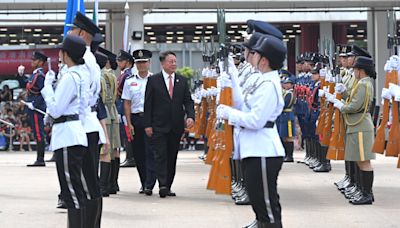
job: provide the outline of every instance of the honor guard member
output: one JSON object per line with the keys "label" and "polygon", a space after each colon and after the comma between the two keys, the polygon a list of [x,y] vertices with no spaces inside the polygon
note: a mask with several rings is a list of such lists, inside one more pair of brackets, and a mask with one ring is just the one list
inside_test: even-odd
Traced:
{"label": "honor guard member", "polygon": [[144,193],[147,195],[151,195],[156,181],[154,162],[154,155],[150,149],[148,136],[145,134],[144,117],[144,108],[145,92],[148,79],[152,74],[149,70],[150,66],[150,60],[152,56],[151,50],[139,49],[132,53],[138,73],[134,75],[127,77],[124,86],[122,97],[124,100],[124,104],[125,116],[128,117],[127,120],[129,130],[134,137],[132,141],[132,150],[140,180],[141,186],[139,193]]}
{"label": "honor guard member", "polygon": [[43,65],[47,60],[47,56],[39,52],[34,52],[32,58],[32,63],[33,73],[30,77],[27,83],[26,88],[28,92],[27,102],[26,104],[28,108],[28,114],[31,124],[32,131],[33,131],[36,143],[37,159],[33,164],[29,164],[26,166],[30,167],[45,166],[44,158],[45,148],[45,140],[44,125],[43,121],[44,115],[36,110],[37,109],[46,112],[46,105],[44,100],[40,92],[44,85],[45,75],[43,69]]}
{"label": "honor guard member", "polygon": [[130,118],[125,116],[124,111],[124,102],[122,98],[121,98],[123,91],[126,78],[132,75],[132,67],[134,63],[134,58],[127,52],[121,50],[117,58],[117,62],[119,67],[121,71],[120,75],[117,80],[118,84],[117,102],[116,102],[118,114],[119,114],[122,121],[120,121],[120,130],[121,140],[125,146],[126,154],[126,158],[124,162],[119,166],[124,167],[136,167],[135,161],[133,156],[133,152],[131,147],[131,143],[133,135],[130,134],[127,129],[127,120],[123,120],[126,119]]}
{"label": "honor guard member", "polygon": [[319,117],[320,113],[320,109],[321,107],[319,97],[319,91],[322,89],[320,83],[320,78],[325,76],[326,73],[322,62],[316,64],[314,68],[311,70],[312,78],[312,83],[310,88],[311,90],[311,95],[309,100],[310,116],[309,127],[310,131],[311,143],[313,150],[310,152],[313,152],[315,160],[314,164],[309,164],[313,171],[318,172],[329,172],[331,169],[330,160],[326,159],[328,148],[327,146],[322,146],[319,140],[319,136],[316,133],[316,123]]}
{"label": "honor guard member", "polygon": [[69,34],[76,35],[82,38],[86,43],[86,50],[83,58],[85,59],[84,69],[89,77],[84,77],[84,83],[82,89],[85,95],[82,100],[81,107],[80,118],[82,118],[83,125],[87,135],[88,143],[87,151],[84,157],[82,171],[86,183],[87,197],[89,199],[86,206],[87,222],[87,227],[99,226],[102,212],[102,200],[98,178],[95,163],[100,161],[95,159],[99,151],[99,142],[106,143],[105,133],[97,116],[96,107],[99,97],[101,86],[100,82],[101,76],[100,68],[96,62],[95,57],[91,51],[90,47],[92,40],[96,33],[100,33],[100,29],[94,24],[92,20],[79,12],[77,12],[72,28],[69,32]]}
{"label": "honor guard member", "polygon": [[116,55],[109,51],[101,47],[97,50],[107,56],[105,60],[104,66],[101,71],[102,78],[101,79],[101,96],[107,112],[106,127],[110,142],[110,148],[106,150],[102,148],[100,155],[100,164],[101,168],[100,173],[100,187],[103,196],[108,196],[110,192],[116,192],[118,184],[118,180],[119,170],[118,165],[120,161],[118,148],[121,148],[119,119],[116,107],[117,89],[117,80],[114,72],[117,68]]}
{"label": "honor guard member", "polygon": [[[362,56],[366,57],[371,58],[370,54],[365,50],[361,48],[356,45],[352,45],[347,47],[346,61],[348,68],[345,75],[342,79],[343,84],[347,91],[351,91],[357,82],[358,79],[354,76],[353,71],[354,73],[353,67],[355,60],[358,56]],[[348,195],[355,192],[356,189],[360,189],[355,185],[361,181],[356,180],[359,179],[359,174],[358,176],[359,170],[357,164],[353,161],[347,161],[346,159],[345,163],[346,173],[347,173],[343,179],[335,183],[340,191]],[[343,86],[339,83],[338,88]]]}
{"label": "honor guard member", "polygon": [[283,162],[293,162],[294,143],[293,138],[295,135],[295,117],[293,109],[294,104],[296,101],[293,90],[293,86],[295,82],[294,76],[289,72],[285,70],[281,70],[280,74],[282,78],[283,95],[283,99],[285,103],[282,113],[278,118],[276,122],[279,134],[282,141],[286,156]]}
{"label": "honor guard member", "polygon": [[355,178],[355,186],[360,186],[360,193],[352,194],[349,198],[349,202],[355,205],[372,204],[374,200],[372,189],[374,174],[372,166],[370,161],[375,159],[375,155],[372,151],[372,147],[374,143],[374,127],[369,109],[372,104],[374,93],[373,87],[376,74],[374,67],[374,63],[371,58],[360,55],[352,66],[355,78],[358,81],[350,91],[342,84],[335,87],[336,91],[341,93],[346,100],[346,102],[334,99],[334,106],[340,110],[344,117],[346,130],[345,143],[345,161],[354,161],[359,169],[359,178]]}
{"label": "honor guard member", "polygon": [[85,184],[85,179],[82,175],[83,160],[86,153],[86,148],[88,144],[86,134],[79,116],[81,99],[83,95],[83,78],[89,77],[88,72],[84,67],[84,61],[83,56],[86,50],[86,44],[79,36],[67,35],[64,40],[59,53],[59,58],[68,68],[59,79],[55,91],[52,85],[55,80],[55,75],[52,71],[47,74],[44,86],[41,92],[45,100],[49,116],[54,119],[52,129],[52,134],[50,148],[56,153],[56,165],[58,178],[61,188],[61,197],[64,201],[68,210],[68,227],[95,227],[93,226],[88,226],[86,214],[87,193],[84,188]]}
{"label": "honor guard member", "polygon": [[[235,152],[243,162],[246,184],[252,207],[256,215],[256,220],[247,227],[282,227],[281,218],[281,207],[279,201],[279,196],[277,190],[277,178],[282,165],[285,154],[275,123],[276,119],[282,112],[284,105],[280,80],[278,69],[281,69],[286,56],[286,48],[281,40],[273,36],[265,35],[265,38],[260,40],[252,49],[255,53],[252,60],[258,71],[257,77],[252,77],[251,81],[247,82],[242,94],[237,94],[237,90],[233,90],[233,96],[238,98],[234,108],[223,105],[219,105],[217,109],[217,117],[228,120],[231,125],[239,127],[240,131],[239,137],[234,139],[240,141],[235,143],[239,148]],[[261,140],[266,146],[262,148],[257,146]],[[220,80],[230,80],[230,77],[225,77]],[[237,87],[233,84],[233,88]]]}

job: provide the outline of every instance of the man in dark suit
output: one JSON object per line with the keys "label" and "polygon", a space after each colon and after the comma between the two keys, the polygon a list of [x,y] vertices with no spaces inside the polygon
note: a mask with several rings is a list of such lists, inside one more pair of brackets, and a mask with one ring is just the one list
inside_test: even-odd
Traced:
{"label": "man in dark suit", "polygon": [[156,172],[159,184],[159,194],[161,198],[168,196],[175,196],[171,189],[175,174],[176,168],[176,161],[181,137],[184,131],[185,123],[185,113],[186,115],[186,127],[191,128],[194,123],[194,104],[190,92],[188,83],[186,78],[175,73],[176,69],[176,54],[172,52],[168,51],[160,54],[160,61],[163,69],[161,72],[149,77],[146,88],[144,109],[145,115],[145,129],[146,133],[150,138],[150,144],[153,149],[156,168]]}

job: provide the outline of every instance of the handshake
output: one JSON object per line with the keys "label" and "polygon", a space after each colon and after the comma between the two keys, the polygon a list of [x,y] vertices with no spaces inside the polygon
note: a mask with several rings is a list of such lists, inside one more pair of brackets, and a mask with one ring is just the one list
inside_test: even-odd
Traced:
{"label": "handshake", "polygon": [[397,85],[392,83],[389,83],[389,88],[383,88],[382,91],[381,95],[382,99],[392,100],[390,99],[394,98],[395,101],[399,102],[400,100],[400,86]]}

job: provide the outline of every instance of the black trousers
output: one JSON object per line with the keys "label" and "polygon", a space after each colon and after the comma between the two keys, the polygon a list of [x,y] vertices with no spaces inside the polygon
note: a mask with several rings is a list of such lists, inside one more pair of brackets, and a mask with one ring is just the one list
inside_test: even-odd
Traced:
{"label": "black trousers", "polygon": [[99,132],[92,132],[87,134],[88,144],[85,155],[84,155],[82,168],[84,189],[85,189],[87,196],[88,200],[97,199],[101,197],[98,173],[96,169],[97,166],[94,164],[100,162],[96,158],[99,151]]}
{"label": "black trousers", "polygon": [[274,224],[274,227],[281,227],[281,206],[279,202],[279,195],[277,191],[277,179],[283,163],[283,157],[273,157],[269,158],[261,157],[252,157],[243,159],[244,175],[247,188],[253,211],[255,212],[257,220],[263,222]]}
{"label": "black trousers", "polygon": [[136,163],[136,167],[140,178],[141,186],[145,188],[146,176],[146,153],[148,145],[147,139],[147,135],[145,134],[144,125],[144,116],[141,116],[137,114],[132,114],[131,117],[131,121],[134,128],[135,134],[133,137],[132,144],[133,157],[134,157]]}
{"label": "black trousers", "polygon": [[56,161],[56,166],[61,192],[60,194],[62,199],[64,200],[68,208],[73,208],[78,209],[82,208],[85,204],[86,199],[86,193],[83,186],[82,179],[82,171],[83,159],[86,152],[86,148],[82,146],[73,146],[71,147],[63,148],[55,151]]}
{"label": "black trousers", "polygon": [[152,149],[154,153],[155,164],[156,168],[156,175],[159,183],[159,187],[166,187],[170,189],[174,180],[176,169],[176,164],[177,156],[179,148],[180,140],[182,134],[177,133],[175,132],[171,132],[165,133],[154,131],[152,136],[150,140],[150,144]]}

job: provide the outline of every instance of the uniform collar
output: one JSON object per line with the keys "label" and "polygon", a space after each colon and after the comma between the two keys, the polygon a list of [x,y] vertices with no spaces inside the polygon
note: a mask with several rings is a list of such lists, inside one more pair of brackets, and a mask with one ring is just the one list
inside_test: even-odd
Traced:
{"label": "uniform collar", "polygon": [[41,67],[36,69],[33,71],[33,74],[35,74],[40,71],[44,71],[43,70]]}
{"label": "uniform collar", "polygon": [[152,75],[152,74],[149,70],[147,76],[143,78],[138,75],[140,74],[136,74],[135,77],[140,80],[144,80],[148,78],[148,77]]}

